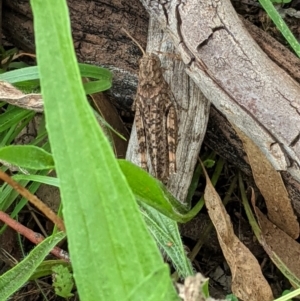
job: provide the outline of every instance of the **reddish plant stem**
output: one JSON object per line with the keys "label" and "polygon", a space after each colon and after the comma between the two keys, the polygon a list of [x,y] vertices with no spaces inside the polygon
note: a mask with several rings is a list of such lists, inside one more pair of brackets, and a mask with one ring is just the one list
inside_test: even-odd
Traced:
{"label": "reddish plant stem", "polygon": [[[6,224],[28,239],[35,244],[39,244],[40,243],[45,239],[42,235],[31,230],[18,222],[10,217],[9,215],[2,211],[0,211],[0,220],[1,220]],[[58,247],[54,247],[51,252],[52,254],[61,259],[65,261],[70,262],[70,259],[68,253]]]}

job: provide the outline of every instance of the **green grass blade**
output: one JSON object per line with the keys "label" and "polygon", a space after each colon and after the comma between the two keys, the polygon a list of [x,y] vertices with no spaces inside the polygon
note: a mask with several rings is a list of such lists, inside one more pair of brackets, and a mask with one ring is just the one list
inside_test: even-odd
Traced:
{"label": "green grass blade", "polygon": [[[97,79],[83,84],[86,94],[91,94],[106,90],[110,88],[112,83],[112,74],[109,70],[96,66],[85,64],[78,64],[80,72],[82,77],[86,77],[90,78]],[[6,81],[12,84],[20,83],[17,86],[22,89],[28,90],[25,86],[32,86],[32,84],[36,86],[36,80],[40,78],[37,66],[33,66],[6,72],[0,75],[0,80]],[[32,91],[28,91],[29,94]]]}
{"label": "green grass blade", "polygon": [[19,174],[18,175],[14,175],[12,178],[17,181],[23,180],[37,182],[39,183],[57,187],[59,187],[59,180],[56,178],[48,176],[37,175],[33,175]]}
{"label": "green grass blade", "polygon": [[[12,203],[12,202],[16,200],[19,195],[19,193],[10,186],[6,184],[5,183],[2,187],[1,193],[0,196],[0,210],[5,211],[7,210]],[[25,181],[22,181],[18,183],[23,186],[27,186],[25,185],[29,183]],[[1,230],[0,233],[1,235]]]}
{"label": "green grass blade", "polygon": [[260,3],[267,13],[272,20],[290,45],[299,57],[300,57],[300,45],[280,15],[275,8],[273,4],[270,0],[259,0]]}
{"label": "green grass blade", "polygon": [[290,298],[296,297],[300,295],[300,288],[298,288],[294,291],[292,291],[274,300],[275,301],[292,301],[292,299]]}
{"label": "green grass blade", "polygon": [[60,232],[53,236],[49,237],[31,251],[27,257],[16,266],[4,274],[0,276],[0,301],[7,301],[9,297],[28,281],[31,276],[44,259],[57,243],[65,237],[65,233]]}
{"label": "green grass blade", "polygon": [[26,110],[16,107],[11,106],[11,109],[7,110],[6,112],[0,115],[0,132],[2,132],[8,129],[12,126],[19,122],[23,119],[30,116],[34,116],[35,113],[31,111]]}
{"label": "green grass blade", "polygon": [[[44,101],[48,132],[57,172],[60,182],[65,222],[68,235],[68,241],[75,279],[81,301],[100,300],[124,300],[132,291],[137,284],[141,283],[155,270],[164,265],[160,254],[143,221],[134,198],[123,175],[106,138],[97,123],[91,109],[87,104],[74,51],[66,2],[59,0],[32,0],[35,34],[40,77]],[[169,298],[164,300],[178,300],[170,279],[167,274],[163,278],[166,287],[156,291],[156,300],[163,300],[159,297],[166,291],[169,292]]]}
{"label": "green grass blade", "polygon": [[27,117],[24,118],[19,121],[13,125],[7,130],[3,132],[3,135],[0,140],[0,145],[1,147],[9,145],[14,142],[14,140],[22,135],[21,133],[27,125],[31,122],[34,117],[34,113],[31,112],[29,115],[27,110]]}
{"label": "green grass blade", "polygon": [[[40,78],[39,71],[37,66],[30,66],[32,67],[28,67],[11,71],[1,74],[0,75],[0,80],[6,81],[12,84],[15,83],[31,80],[35,80]],[[112,73],[108,70],[107,69],[96,66],[85,64],[78,64],[81,76],[90,78],[99,79],[107,81],[111,81],[112,77]]]}

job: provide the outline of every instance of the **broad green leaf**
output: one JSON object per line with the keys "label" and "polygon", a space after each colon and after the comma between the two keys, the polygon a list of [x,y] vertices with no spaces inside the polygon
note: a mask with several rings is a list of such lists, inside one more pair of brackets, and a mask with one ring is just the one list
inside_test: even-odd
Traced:
{"label": "broad green leaf", "polygon": [[[176,270],[180,276],[185,277],[193,274],[193,272],[190,261],[186,256],[176,222],[161,214],[157,211],[146,205],[141,203],[141,208],[145,221],[150,231],[156,242],[159,246],[165,252],[172,262]],[[37,175],[16,175],[12,177],[16,180],[21,180],[34,181],[45,184],[53,186],[59,187],[59,180],[53,177]],[[146,208],[146,210],[142,209],[142,208]]]}
{"label": "broad green leaf", "polygon": [[[141,168],[126,160],[118,160],[121,169],[135,197],[140,203],[144,203],[154,208],[164,215],[173,220],[179,222],[184,223],[192,219],[201,209],[203,204],[202,200],[189,211],[188,211],[187,207],[174,197],[161,182],[154,178]],[[21,180],[31,180],[59,187],[59,180],[54,178],[28,175],[18,175],[13,178]]]}
{"label": "broad green leaf", "polygon": [[[17,198],[19,199],[19,193],[10,186],[8,185],[4,185],[3,184],[2,189],[0,196],[0,210],[5,211],[6,211]],[[11,214],[11,217],[15,217],[18,213],[27,203],[27,199],[21,198],[17,203],[15,208]],[[27,188],[30,192],[34,194],[37,190],[39,188],[40,184],[39,182],[33,182]],[[25,178],[24,181],[21,179],[18,180],[20,185],[26,187],[26,186],[30,180]],[[40,175],[45,175],[50,171],[48,170],[42,170],[37,172]],[[47,141],[42,147],[43,149],[48,150],[49,148],[49,144]],[[3,226],[0,230],[0,234],[3,233],[3,230],[5,226]],[[35,140],[32,141],[33,144],[37,142],[36,138]],[[32,171],[33,174],[36,171]]]}
{"label": "broad green leaf", "polygon": [[41,148],[31,145],[11,145],[4,147],[0,148],[0,160],[3,160],[12,164],[20,167],[25,168],[36,170],[53,169],[54,167],[54,162],[51,154],[47,152]]}
{"label": "broad green leaf", "polygon": [[[164,265],[160,254],[143,221],[133,195],[123,175],[106,138],[97,123],[91,109],[87,104],[74,51],[66,2],[59,0],[31,0],[34,16],[34,25],[40,78],[44,102],[48,133],[59,179],[65,220],[68,236],[68,243],[75,279],[81,301],[100,300],[122,300],[140,283],[154,271]],[[165,274],[164,278],[165,288],[169,294],[167,300],[178,300],[176,293],[169,276]],[[158,283],[149,283],[153,287]],[[156,300],[161,300],[159,295]]]}
{"label": "broad green leaf", "polygon": [[153,177],[145,171],[131,162],[124,160],[118,160],[121,168],[126,178],[128,183],[134,194],[136,198],[139,202],[144,203],[154,208],[171,219],[180,223],[184,223],[190,220],[195,216],[196,216],[203,206],[203,202],[199,202],[190,210],[172,195],[162,183]]}
{"label": "broad green leaf", "polygon": [[0,301],[7,301],[9,297],[28,281],[31,276],[44,259],[57,243],[65,237],[65,233],[59,232],[55,236],[51,236],[46,239],[32,250],[26,258],[17,265],[4,274],[0,276]]}
{"label": "broad green leaf", "polygon": [[149,205],[155,208],[164,214],[175,220],[179,218],[179,213],[184,214],[188,212],[188,208],[178,201],[167,189],[162,183],[153,177],[145,171],[131,162],[124,160],[118,160],[121,168],[126,178],[128,183],[133,191],[137,197],[139,201],[144,202]]}
{"label": "broad green leaf", "polygon": [[[125,300],[126,301],[160,301],[169,300],[170,296],[168,295],[171,293],[167,290],[168,284],[166,281],[169,271],[167,265],[165,265],[154,271],[140,283],[138,284]],[[151,285],[155,282],[155,288]]]}

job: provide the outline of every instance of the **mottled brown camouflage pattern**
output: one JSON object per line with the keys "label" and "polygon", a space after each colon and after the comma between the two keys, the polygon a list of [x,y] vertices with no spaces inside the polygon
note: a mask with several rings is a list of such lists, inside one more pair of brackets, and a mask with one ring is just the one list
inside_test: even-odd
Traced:
{"label": "mottled brown camouflage pattern", "polygon": [[173,95],[169,87],[162,74],[161,64],[158,56],[154,54],[146,54],[140,59],[139,66],[139,81],[136,98],[133,105],[133,109],[136,113],[135,118],[139,147],[139,151],[141,155],[141,167],[148,171],[147,164],[147,148],[149,154],[154,176],[166,184],[169,175],[176,172],[176,156],[177,134],[177,118],[174,99]]}

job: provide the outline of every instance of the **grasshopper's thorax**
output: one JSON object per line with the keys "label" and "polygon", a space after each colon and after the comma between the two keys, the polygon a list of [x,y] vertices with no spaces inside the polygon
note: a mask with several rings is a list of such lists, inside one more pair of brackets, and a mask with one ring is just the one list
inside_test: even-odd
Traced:
{"label": "grasshopper's thorax", "polygon": [[138,93],[142,93],[146,98],[152,98],[160,92],[161,85],[165,83],[162,73],[161,68],[160,60],[158,56],[154,54],[146,54],[140,59],[139,64],[139,89]]}

